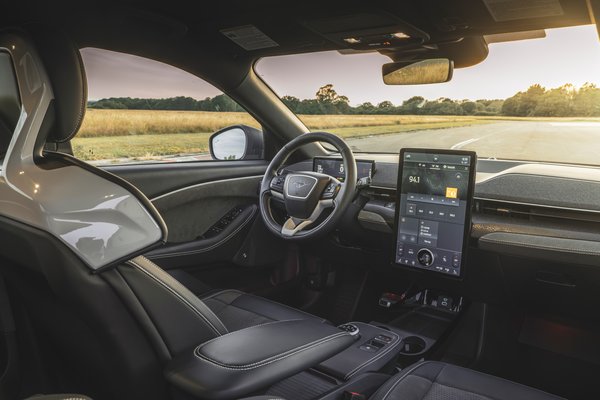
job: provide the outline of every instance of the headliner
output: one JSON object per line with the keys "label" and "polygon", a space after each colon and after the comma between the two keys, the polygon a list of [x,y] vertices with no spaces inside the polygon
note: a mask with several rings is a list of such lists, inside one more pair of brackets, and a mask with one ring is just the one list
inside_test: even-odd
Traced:
{"label": "headliner", "polygon": [[[34,0],[13,3],[6,6],[0,18],[1,26],[20,25],[32,22],[41,22],[62,28],[82,47],[95,47],[119,51],[155,59],[178,67],[200,76],[223,89],[234,88],[247,74],[251,65],[258,59],[267,56],[331,50],[348,50],[349,45],[340,39],[397,29],[419,38],[400,45],[372,47],[396,60],[445,56],[454,59],[457,68],[479,63],[488,55],[484,35],[589,24],[591,20],[585,0],[560,0],[563,15],[555,16],[495,21],[482,0],[407,0],[385,1],[320,1],[286,2],[271,0],[234,0],[218,2],[207,5],[183,0],[157,1],[104,1],[83,7],[81,3]],[[249,24],[255,26],[276,42],[279,46],[247,51],[223,35],[220,30]]]}

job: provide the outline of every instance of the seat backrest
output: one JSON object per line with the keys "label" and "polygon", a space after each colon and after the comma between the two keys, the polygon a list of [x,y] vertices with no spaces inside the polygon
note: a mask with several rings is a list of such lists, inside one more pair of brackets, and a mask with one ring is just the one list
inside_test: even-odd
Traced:
{"label": "seat backrest", "polygon": [[170,397],[170,389],[163,377],[163,365],[177,354],[228,331],[223,324],[201,301],[157,266],[139,255],[166,240],[166,228],[159,214],[146,197],[127,182],[65,154],[44,151],[48,144],[69,141],[79,128],[86,106],[86,80],[78,49],[63,33],[39,26],[27,28],[28,33],[18,30],[0,32],[0,70],[4,63],[14,69],[9,83],[0,80],[0,137],[8,135],[7,146],[0,138],[0,273],[5,277],[12,298],[25,309],[39,343],[39,351],[64,387],[40,388],[46,391],[84,392],[96,399],[142,398],[147,399],[165,399]]}

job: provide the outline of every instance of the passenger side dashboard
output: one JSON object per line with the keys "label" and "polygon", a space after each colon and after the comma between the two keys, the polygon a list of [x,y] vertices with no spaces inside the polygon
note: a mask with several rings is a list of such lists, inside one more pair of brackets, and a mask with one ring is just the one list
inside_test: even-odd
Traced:
{"label": "passenger side dashboard", "polygon": [[[595,294],[600,288],[598,277],[600,262],[600,168],[593,167],[479,159],[473,205],[470,249],[468,253],[465,282],[457,283],[443,277],[426,277],[414,271],[400,271],[409,279],[419,279],[442,288],[449,288],[485,301],[508,301],[527,304],[533,308],[586,316],[600,305]],[[327,250],[333,260],[346,263],[354,262],[389,271],[399,270],[391,264],[393,242],[398,156],[394,154],[356,154],[361,159],[375,161],[376,169],[370,186],[361,190],[345,220],[328,244],[338,246],[340,251]],[[311,160],[287,166],[291,170],[311,169]]]}
{"label": "passenger side dashboard", "polygon": [[[495,250],[494,243],[500,244],[504,252],[524,247],[539,249],[534,255],[542,257],[563,252],[570,262],[600,265],[600,261],[592,257],[600,254],[600,168],[491,160],[482,159],[478,161],[473,218],[472,238],[484,243],[487,250]],[[360,195],[366,198],[356,218],[357,223],[370,230],[393,234],[398,163],[396,155],[361,155],[361,159],[374,159],[376,166],[370,187],[362,189]],[[295,171],[313,167],[311,160],[291,165],[287,169]]]}

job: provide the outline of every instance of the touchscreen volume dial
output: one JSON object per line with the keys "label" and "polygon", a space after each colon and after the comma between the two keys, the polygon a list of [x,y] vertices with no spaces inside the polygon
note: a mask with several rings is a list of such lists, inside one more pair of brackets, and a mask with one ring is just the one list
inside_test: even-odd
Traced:
{"label": "touchscreen volume dial", "polygon": [[418,251],[417,256],[418,262],[422,265],[426,267],[428,267],[432,265],[434,261],[434,256],[432,252],[430,250],[426,249],[422,249]]}

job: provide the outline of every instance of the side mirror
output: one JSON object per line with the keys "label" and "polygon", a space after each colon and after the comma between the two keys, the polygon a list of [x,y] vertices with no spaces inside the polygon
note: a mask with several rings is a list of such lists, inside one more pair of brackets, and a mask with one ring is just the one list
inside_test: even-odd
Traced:
{"label": "side mirror", "polygon": [[209,140],[209,146],[211,155],[214,160],[252,160],[264,158],[264,143],[262,131],[258,129],[245,125],[235,125],[223,129],[213,134]]}
{"label": "side mirror", "polygon": [[450,81],[452,77],[454,64],[450,59],[439,58],[441,59],[430,59],[417,61],[389,63],[382,65],[382,73],[385,85],[410,85],[423,84],[442,83]]}

